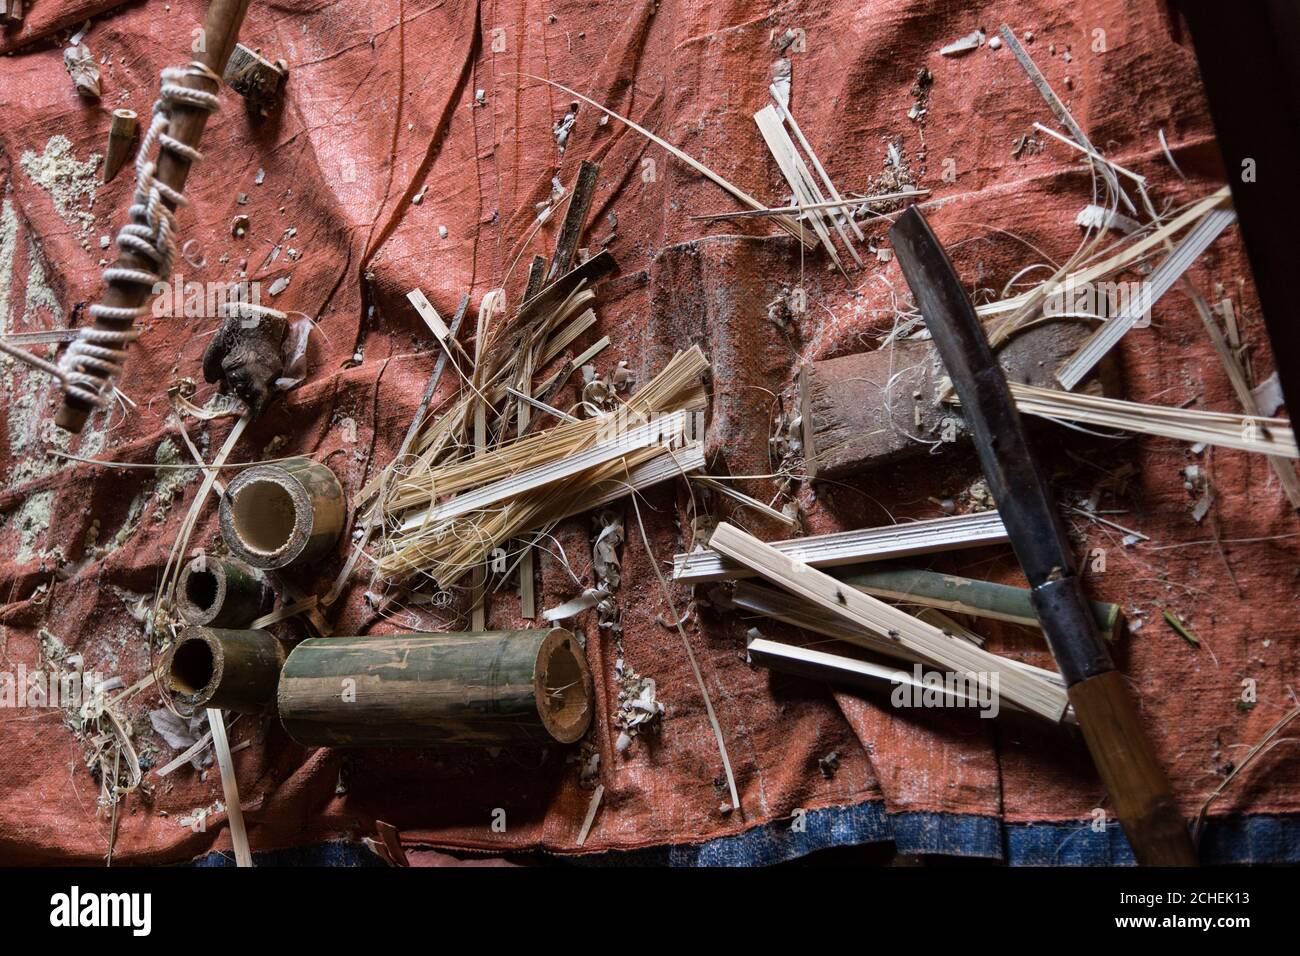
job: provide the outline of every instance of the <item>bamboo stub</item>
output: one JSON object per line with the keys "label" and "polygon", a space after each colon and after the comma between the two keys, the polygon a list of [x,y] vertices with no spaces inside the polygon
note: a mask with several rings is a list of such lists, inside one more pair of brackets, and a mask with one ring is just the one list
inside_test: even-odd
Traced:
{"label": "bamboo stub", "polygon": [[187,625],[223,628],[246,628],[255,620],[270,610],[273,594],[252,568],[237,560],[200,555],[184,567],[178,580],[176,602],[177,611]]}
{"label": "bamboo stub", "polygon": [[301,458],[280,463],[254,466],[244,470],[232,481],[220,501],[220,525],[223,538],[232,553],[253,567],[266,570],[307,566],[322,558],[336,546],[346,518],[343,489],[332,471],[320,463]]}
{"label": "bamboo stub", "polygon": [[278,679],[285,657],[282,647],[272,635],[263,630],[244,630],[191,626],[183,629],[165,655],[162,669],[167,676],[167,686],[177,704],[195,714],[204,707],[248,713],[264,712],[274,704]]}

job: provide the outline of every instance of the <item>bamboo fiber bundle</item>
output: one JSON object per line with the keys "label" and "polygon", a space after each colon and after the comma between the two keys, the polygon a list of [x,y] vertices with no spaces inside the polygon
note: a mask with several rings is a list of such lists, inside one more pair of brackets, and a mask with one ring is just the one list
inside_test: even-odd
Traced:
{"label": "bamboo fiber bundle", "polygon": [[593,714],[593,686],[581,646],[569,631],[558,628],[470,633],[409,634],[309,639],[297,645],[285,663],[278,690],[279,715],[288,735],[304,746],[420,746],[436,744],[495,746],[525,743],[574,743],[586,732]]}
{"label": "bamboo fiber bundle", "polygon": [[[569,423],[499,446],[467,461],[455,462],[399,480],[384,501],[383,508],[391,529],[377,563],[380,575],[394,577],[423,572],[445,588],[513,537],[543,528],[565,516],[583,510],[583,501],[612,481],[625,480],[632,472],[662,456],[684,454],[656,438],[657,421],[667,432],[680,427],[674,414],[702,410],[705,397],[698,378],[708,364],[698,346],[675,355],[666,367],[613,414]],[[646,442],[631,441],[644,430]]]}

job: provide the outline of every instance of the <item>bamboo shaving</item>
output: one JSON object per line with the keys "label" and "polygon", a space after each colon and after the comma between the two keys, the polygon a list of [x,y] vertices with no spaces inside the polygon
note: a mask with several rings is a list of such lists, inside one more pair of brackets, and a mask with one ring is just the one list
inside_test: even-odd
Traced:
{"label": "bamboo shaving", "polygon": [[1020,412],[1050,419],[1097,425],[1136,433],[1167,437],[1194,443],[1202,443],[1292,459],[1300,458],[1295,436],[1287,420],[1152,405],[1010,383],[1011,392]]}

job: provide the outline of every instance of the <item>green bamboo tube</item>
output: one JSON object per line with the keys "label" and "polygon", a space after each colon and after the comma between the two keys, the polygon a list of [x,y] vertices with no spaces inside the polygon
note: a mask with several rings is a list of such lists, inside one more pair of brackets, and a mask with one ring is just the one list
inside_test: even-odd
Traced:
{"label": "green bamboo tube", "polygon": [[221,497],[220,524],[223,538],[232,553],[253,567],[268,570],[310,566],[334,549],[346,520],[343,489],[332,471],[322,464],[303,458],[279,463],[253,466],[240,472]]}
{"label": "green bamboo tube", "polygon": [[525,743],[574,742],[585,734],[594,712],[592,682],[581,646],[569,630],[553,629],[318,638],[303,641],[290,653],[282,673],[277,696],[281,722],[292,739],[305,746],[421,746],[437,744],[500,746]]}
{"label": "green bamboo tube", "polygon": [[223,628],[246,628],[255,620],[269,611],[274,594],[249,566],[237,560],[200,555],[183,568],[177,587],[176,610],[187,625]]}
{"label": "green bamboo tube", "polygon": [[[841,579],[856,588],[874,596],[896,601],[913,603],[978,617],[1005,621],[1037,627],[1039,622],[1030,602],[1030,589],[993,583],[937,572],[914,569],[873,568],[845,576]],[[1123,620],[1120,608],[1114,604],[1092,601],[1094,620],[1102,636],[1109,640],[1117,639]]]}
{"label": "green bamboo tube", "polygon": [[182,630],[164,658],[163,669],[175,702],[192,712],[206,707],[255,714],[269,709],[274,704],[279,673],[284,661],[284,653],[278,641],[265,630],[239,630],[205,627],[188,627]]}

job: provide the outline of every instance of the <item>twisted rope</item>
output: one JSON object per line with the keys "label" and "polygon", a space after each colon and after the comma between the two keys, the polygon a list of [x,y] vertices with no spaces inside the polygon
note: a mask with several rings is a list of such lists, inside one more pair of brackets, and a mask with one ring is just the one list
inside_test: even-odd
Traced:
{"label": "twisted rope", "polygon": [[[176,212],[187,203],[182,194],[156,178],[157,162],[151,158],[155,148],[169,151],[193,163],[203,158],[200,151],[169,135],[173,107],[182,104],[213,113],[220,108],[217,95],[183,85],[182,79],[199,75],[219,84],[219,77],[203,63],[194,60],[186,67],[172,67],[162,70],[160,96],[154,104],[151,124],[142,140],[136,158],[136,188],[129,212],[130,222],[122,227],[116,239],[117,248],[148,260],[153,266],[139,269],[110,266],[101,273],[106,284],[138,284],[149,288],[170,278],[176,253]],[[123,330],[82,327],[55,372],[62,381],[68,395],[100,408],[107,402],[104,391],[121,372],[128,345],[140,336],[140,330],[133,325]],[[149,314],[148,302],[138,307],[113,307],[101,303],[90,306],[91,318],[130,323]],[[30,355],[37,368],[49,365]],[[103,373],[98,376],[89,373],[90,368]]]}

